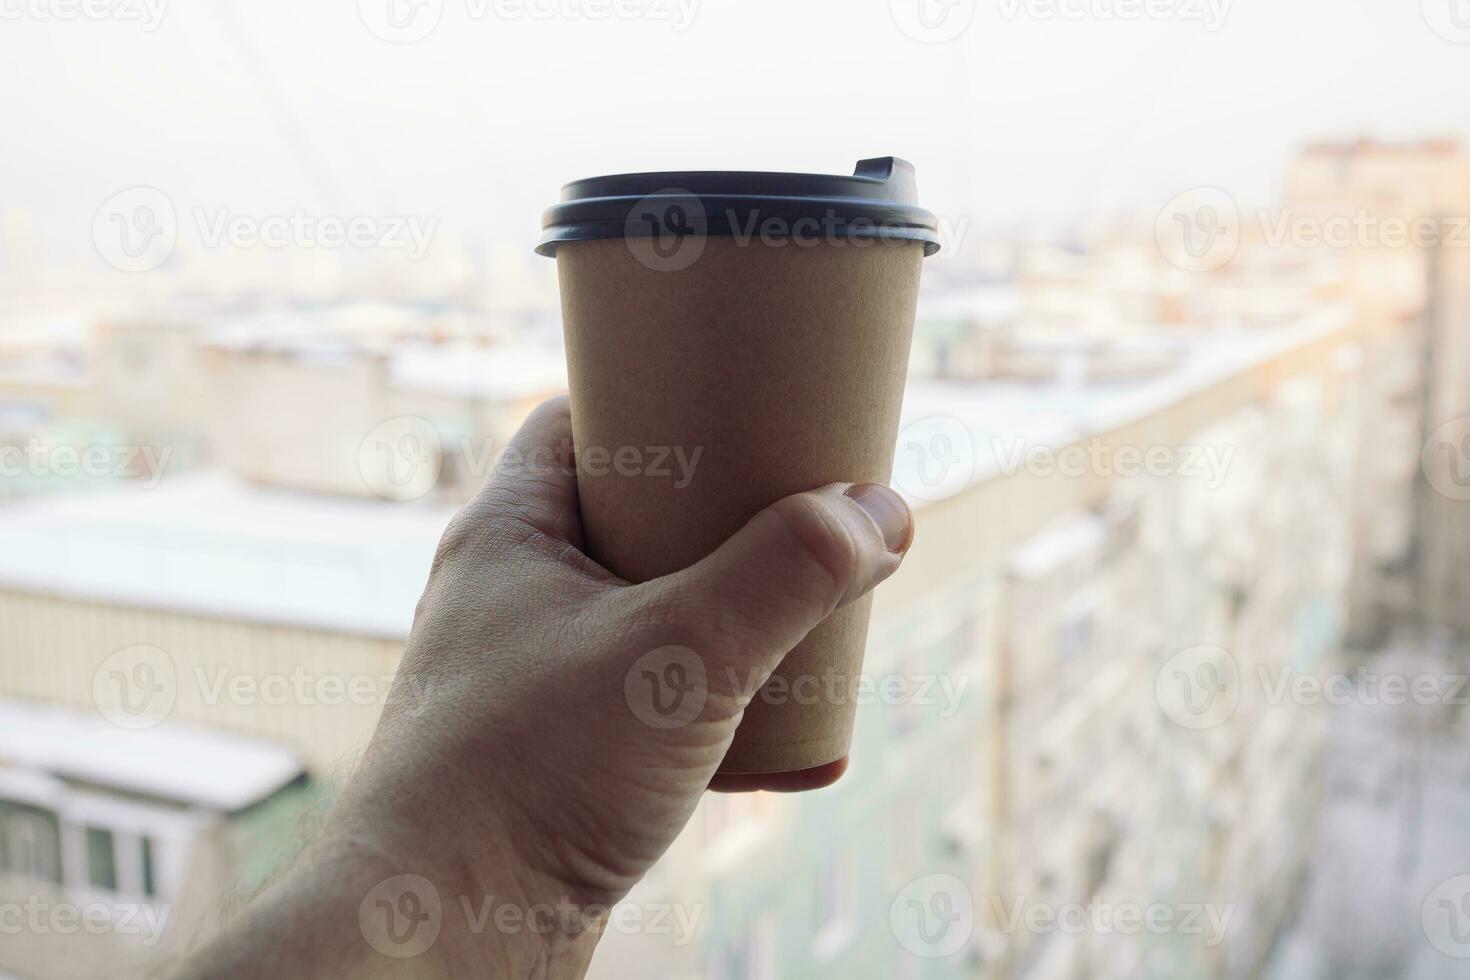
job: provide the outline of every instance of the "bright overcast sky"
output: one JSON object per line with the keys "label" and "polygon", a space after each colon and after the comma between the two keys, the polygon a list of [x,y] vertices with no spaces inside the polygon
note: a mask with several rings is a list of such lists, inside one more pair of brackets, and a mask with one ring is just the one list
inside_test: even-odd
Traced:
{"label": "bright overcast sky", "polygon": [[[926,205],[948,213],[973,212],[989,227],[1044,225],[1126,207],[1154,206],[1185,187],[1218,183],[1245,200],[1270,199],[1288,154],[1304,139],[1370,132],[1386,136],[1461,135],[1470,117],[1470,42],[1470,7],[1468,0],[1345,0],[1057,0],[1066,11],[1095,11],[1080,20],[1051,15],[1047,0],[977,0],[969,28],[948,43],[922,43],[899,30],[888,0],[666,0],[669,12],[694,2],[692,22],[682,32],[668,19],[636,20],[473,16],[490,0],[421,0],[438,27],[416,43],[388,44],[365,27],[391,0],[172,0],[151,33],[134,20],[56,20],[57,0],[0,0],[1,209],[22,207],[39,226],[47,256],[89,249],[88,225],[97,206],[117,190],[142,183],[164,189],[178,204],[277,213],[293,209],[433,215],[466,237],[530,245],[539,213],[566,179],[602,172],[689,168],[847,171],[859,157],[895,153],[916,163]],[[1114,3],[1179,11],[1173,19],[1119,19]],[[134,13],[168,0],[84,0]],[[660,12],[665,0],[616,0]],[[576,8],[580,0],[528,0]]]}

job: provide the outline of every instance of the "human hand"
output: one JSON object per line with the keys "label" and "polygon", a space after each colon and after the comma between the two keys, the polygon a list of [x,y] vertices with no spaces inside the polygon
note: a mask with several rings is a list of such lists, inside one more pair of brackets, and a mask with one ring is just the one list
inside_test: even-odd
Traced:
{"label": "human hand", "polygon": [[[878,485],[834,485],[783,499],[753,518],[717,551],[685,571],[635,586],[621,580],[583,554],[575,475],[561,465],[524,466],[525,460],[547,460],[572,437],[565,398],[544,403],[528,420],[505,455],[522,465],[504,468],[451,523],[440,544],[397,677],[374,738],[309,865],[331,868],[352,908],[363,884],[402,874],[416,874],[454,895],[493,895],[523,908],[561,909],[543,934],[493,935],[471,928],[457,902],[445,901],[435,950],[416,965],[425,973],[578,976],[586,967],[602,916],[648,871],[689,819],[728,747],[754,687],[733,685],[733,676],[763,681],[807,632],[839,606],[864,594],[896,570],[911,540],[912,518],[899,496]],[[639,669],[693,656],[704,674],[673,726],[651,719],[634,695]],[[379,958],[396,976],[410,963]]]}

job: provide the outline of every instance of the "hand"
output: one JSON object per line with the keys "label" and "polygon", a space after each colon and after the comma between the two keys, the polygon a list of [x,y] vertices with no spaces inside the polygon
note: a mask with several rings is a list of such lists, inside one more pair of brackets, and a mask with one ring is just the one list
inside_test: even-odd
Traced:
{"label": "hand", "polygon": [[[897,569],[912,537],[912,517],[899,497],[883,487],[835,485],[785,498],[754,517],[716,552],[682,572],[635,586],[613,576],[583,553],[574,474],[553,465],[502,470],[451,523],[440,544],[393,690],[364,760],[340,800],[322,841],[310,849],[276,906],[338,905],[354,912],[375,882],[406,873],[427,879],[441,898],[442,924],[432,948],[413,960],[390,960],[361,939],[324,969],[381,967],[386,973],[577,976],[586,968],[602,916],[645,874],[685,825],[726,751],[751,691],[728,678],[766,677],[809,630],[839,606],[864,594]],[[676,728],[651,726],[626,684],[641,657],[672,646],[699,658],[708,682],[698,714]],[[506,458],[544,460],[571,439],[569,408],[564,397],[540,406],[517,435]],[[487,895],[541,912],[545,934],[504,932],[466,920],[461,894],[473,912]],[[253,957],[260,952],[265,928],[255,930]],[[304,976],[298,960],[279,967]]]}

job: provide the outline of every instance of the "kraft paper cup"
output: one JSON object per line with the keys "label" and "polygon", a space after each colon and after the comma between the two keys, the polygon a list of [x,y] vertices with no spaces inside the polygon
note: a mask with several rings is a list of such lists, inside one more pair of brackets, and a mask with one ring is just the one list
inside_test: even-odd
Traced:
{"label": "kraft paper cup", "polygon": [[[687,568],[714,550],[755,514],[781,497],[834,482],[889,481],[923,258],[938,248],[933,217],[916,206],[911,167],[886,157],[861,163],[854,177],[719,172],[630,175],[569,184],[562,204],[548,212],[542,251],[557,259],[566,339],[581,513],[590,555],[616,574],[636,583]],[[833,782],[846,767],[870,608],[868,597],[836,611],[793,649],[748,707],[712,787],[720,789],[801,789]],[[749,687],[748,676],[707,678],[711,686]]]}

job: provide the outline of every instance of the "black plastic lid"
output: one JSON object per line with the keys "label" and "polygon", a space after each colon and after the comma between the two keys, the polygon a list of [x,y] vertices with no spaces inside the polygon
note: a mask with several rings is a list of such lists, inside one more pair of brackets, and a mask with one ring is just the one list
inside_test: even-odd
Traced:
{"label": "black plastic lid", "polygon": [[543,213],[543,235],[536,252],[551,257],[560,243],[612,238],[645,237],[669,233],[792,238],[821,235],[839,240],[921,241],[926,257],[940,250],[936,216],[918,206],[914,166],[900,158],[886,157],[859,161],[853,176],[731,171],[658,172],[593,177],[565,184],[560,202]]}

